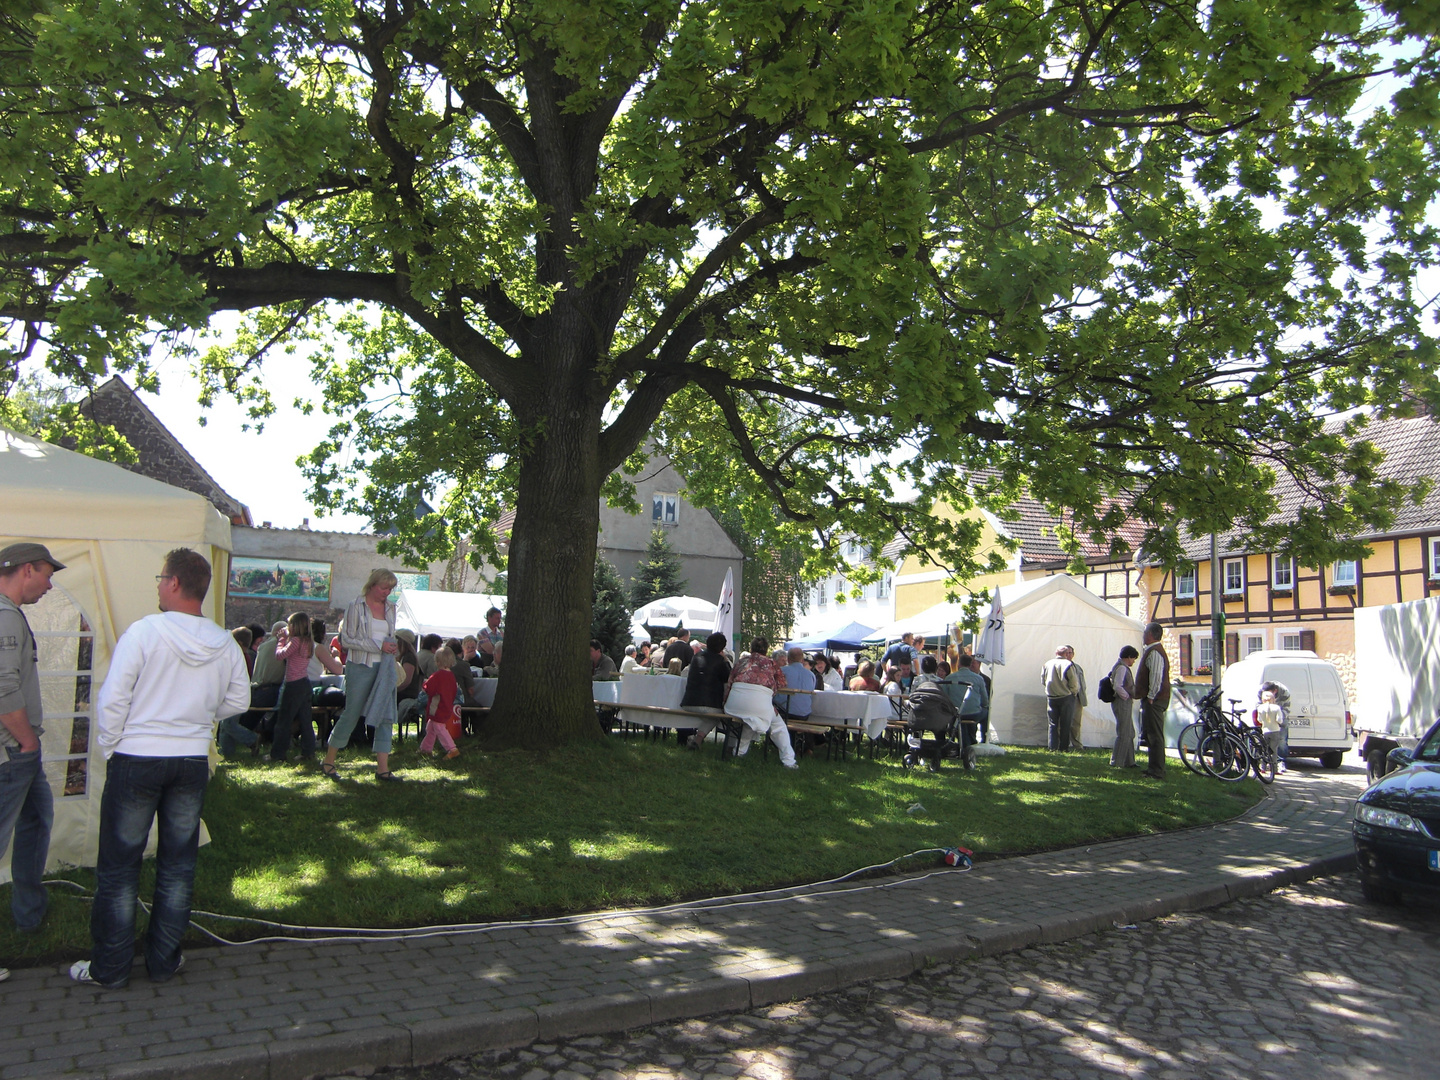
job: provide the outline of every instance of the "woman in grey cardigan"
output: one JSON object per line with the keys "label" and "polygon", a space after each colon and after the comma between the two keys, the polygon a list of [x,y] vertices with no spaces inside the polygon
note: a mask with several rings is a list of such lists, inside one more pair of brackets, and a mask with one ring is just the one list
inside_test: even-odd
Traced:
{"label": "woman in grey cardigan", "polygon": [[1131,669],[1138,658],[1138,651],[1132,646],[1127,645],[1122,648],[1117,661],[1109,674],[1115,693],[1111,706],[1116,722],[1116,739],[1109,764],[1116,767],[1135,767],[1135,732],[1133,712],[1134,707],[1135,683]]}
{"label": "woman in grey cardigan", "polygon": [[376,569],[368,576],[361,594],[347,607],[340,631],[340,642],[346,653],[345,674],[346,705],[329,736],[327,752],[321,767],[323,774],[338,781],[339,774],[335,764],[338,751],[348,743],[351,734],[362,715],[375,728],[374,747],[377,763],[377,779],[384,781],[398,781],[388,763],[396,706],[394,667],[397,648],[395,633],[396,606],[388,598],[397,583],[396,576],[388,570]]}

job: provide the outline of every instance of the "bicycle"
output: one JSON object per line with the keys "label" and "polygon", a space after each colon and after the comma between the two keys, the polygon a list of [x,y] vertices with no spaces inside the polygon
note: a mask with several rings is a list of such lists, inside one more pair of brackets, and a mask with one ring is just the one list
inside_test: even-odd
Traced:
{"label": "bicycle", "polygon": [[1236,707],[1229,722],[1222,729],[1210,732],[1203,737],[1197,750],[1197,757],[1207,773],[1221,780],[1234,781],[1242,779],[1253,771],[1257,779],[1267,785],[1273,783],[1278,767],[1278,755],[1259,729],[1245,724]]}
{"label": "bicycle", "polygon": [[[1177,748],[1183,764],[1197,775],[1205,775],[1209,772],[1199,758],[1199,747],[1206,736],[1226,729],[1228,719],[1218,706],[1221,688],[1217,686],[1200,699],[1196,706],[1199,719],[1184,727],[1177,738]],[[1238,700],[1232,699],[1231,721],[1239,723]]]}

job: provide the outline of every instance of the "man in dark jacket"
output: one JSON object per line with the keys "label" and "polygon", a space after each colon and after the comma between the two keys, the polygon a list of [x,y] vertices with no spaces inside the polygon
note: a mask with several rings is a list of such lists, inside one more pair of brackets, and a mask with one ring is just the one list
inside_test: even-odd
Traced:
{"label": "man in dark jacket", "polygon": [[[685,692],[680,707],[702,712],[723,713],[726,687],[731,673],[731,666],[723,653],[728,640],[725,635],[717,632],[707,637],[704,650],[695,654],[689,665]],[[688,741],[690,748],[697,749],[717,724],[703,720]]]}
{"label": "man in dark jacket", "polygon": [[[922,755],[922,734],[926,729],[934,733],[934,741],[928,744],[931,753],[925,759],[928,771],[938,772],[946,746],[946,736],[952,724],[958,720],[959,714],[937,673],[938,665],[934,655],[925,655],[920,658],[920,673],[913,680],[906,709],[908,724],[907,738],[908,752],[904,760],[906,767],[913,767]],[[973,768],[973,764],[967,759],[967,768]]]}

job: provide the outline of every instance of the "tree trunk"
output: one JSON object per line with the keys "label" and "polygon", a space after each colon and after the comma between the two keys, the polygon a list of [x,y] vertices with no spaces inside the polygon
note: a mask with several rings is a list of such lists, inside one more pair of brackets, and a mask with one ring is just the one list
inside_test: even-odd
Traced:
{"label": "tree trunk", "polygon": [[589,647],[601,482],[597,454],[602,408],[585,389],[555,380],[525,422],[539,433],[524,454],[518,478],[516,513],[509,549],[506,624],[499,683],[492,711],[484,729],[491,745],[539,748],[601,737],[594,708]]}

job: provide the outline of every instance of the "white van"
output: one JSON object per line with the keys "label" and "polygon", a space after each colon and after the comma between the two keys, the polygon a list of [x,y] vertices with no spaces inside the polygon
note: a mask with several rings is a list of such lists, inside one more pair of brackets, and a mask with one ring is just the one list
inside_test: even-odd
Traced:
{"label": "white van", "polygon": [[1243,660],[1225,667],[1222,681],[1222,708],[1228,710],[1236,698],[1249,718],[1258,703],[1260,684],[1269,681],[1280,683],[1290,691],[1291,699],[1287,718],[1289,756],[1318,757],[1325,768],[1339,768],[1345,753],[1353,747],[1353,728],[1343,683],[1334,665],[1308,650],[1271,650],[1252,653]]}

